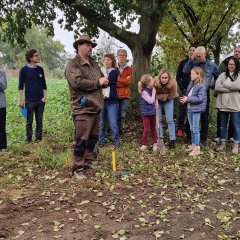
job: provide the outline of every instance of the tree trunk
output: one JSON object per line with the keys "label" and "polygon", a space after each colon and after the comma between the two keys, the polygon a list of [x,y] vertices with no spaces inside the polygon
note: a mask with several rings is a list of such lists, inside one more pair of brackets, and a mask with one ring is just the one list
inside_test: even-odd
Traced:
{"label": "tree trunk", "polygon": [[149,51],[144,51],[144,47],[140,44],[131,49],[133,57],[133,73],[134,73],[133,77],[136,84],[139,80],[140,81],[142,75],[147,73],[150,74],[150,64],[152,51],[148,50]]}
{"label": "tree trunk", "polygon": [[221,47],[223,38],[220,34],[216,34],[216,36],[213,42],[214,44],[212,50],[213,55],[214,59],[214,62],[218,65],[219,65],[220,59]]}

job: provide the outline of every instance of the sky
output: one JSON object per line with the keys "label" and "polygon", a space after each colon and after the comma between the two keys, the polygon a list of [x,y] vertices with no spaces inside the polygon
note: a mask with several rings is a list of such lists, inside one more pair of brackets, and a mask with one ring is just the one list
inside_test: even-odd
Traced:
{"label": "sky", "polygon": [[[65,49],[68,53],[73,54],[74,54],[75,50],[73,47],[74,37],[74,33],[72,32],[70,32],[61,28],[59,24],[58,25],[57,20],[55,20],[54,23],[54,31],[55,35],[54,38],[55,40],[59,40],[65,47]],[[130,50],[125,44],[121,42],[116,39],[116,42],[118,46],[127,50],[128,54],[128,59],[132,60],[132,55]],[[134,22],[129,30],[135,32],[139,31],[139,26],[137,22]],[[99,42],[97,38],[96,40],[97,44]],[[103,35],[103,30],[101,34],[100,33],[100,38],[102,33]]]}

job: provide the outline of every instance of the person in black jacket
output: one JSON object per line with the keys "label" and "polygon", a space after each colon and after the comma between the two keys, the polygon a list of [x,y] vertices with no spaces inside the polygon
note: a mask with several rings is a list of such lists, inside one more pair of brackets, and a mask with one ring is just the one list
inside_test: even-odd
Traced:
{"label": "person in black jacket", "polygon": [[[190,73],[183,73],[183,68],[185,64],[188,60],[193,54],[195,50],[195,46],[190,46],[188,52],[188,58],[185,59],[180,62],[178,67],[177,70],[176,80],[180,91],[180,96],[183,96],[186,92],[188,85],[191,79],[190,78]],[[187,106],[182,104],[179,104],[178,121],[177,127],[178,126],[177,136],[181,137],[182,135],[183,137],[184,130],[185,130],[187,137],[187,138],[190,142],[191,136],[189,124],[187,118]]]}

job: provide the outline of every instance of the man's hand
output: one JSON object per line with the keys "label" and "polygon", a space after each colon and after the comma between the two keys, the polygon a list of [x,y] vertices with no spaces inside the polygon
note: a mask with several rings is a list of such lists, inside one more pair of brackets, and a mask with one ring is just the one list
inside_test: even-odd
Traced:
{"label": "man's hand", "polygon": [[99,80],[100,86],[107,86],[109,82],[108,78],[105,77],[101,77]]}
{"label": "man's hand", "polygon": [[41,101],[44,102],[46,102],[46,97],[43,97]]}
{"label": "man's hand", "polygon": [[19,103],[19,107],[23,108],[24,106],[24,100],[21,100],[20,98]]}

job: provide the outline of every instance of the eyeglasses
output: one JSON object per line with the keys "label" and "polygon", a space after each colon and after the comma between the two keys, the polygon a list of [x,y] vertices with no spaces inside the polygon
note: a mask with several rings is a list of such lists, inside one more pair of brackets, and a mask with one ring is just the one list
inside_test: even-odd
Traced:
{"label": "eyeglasses", "polygon": [[121,54],[118,54],[118,56],[124,57],[128,55]]}

